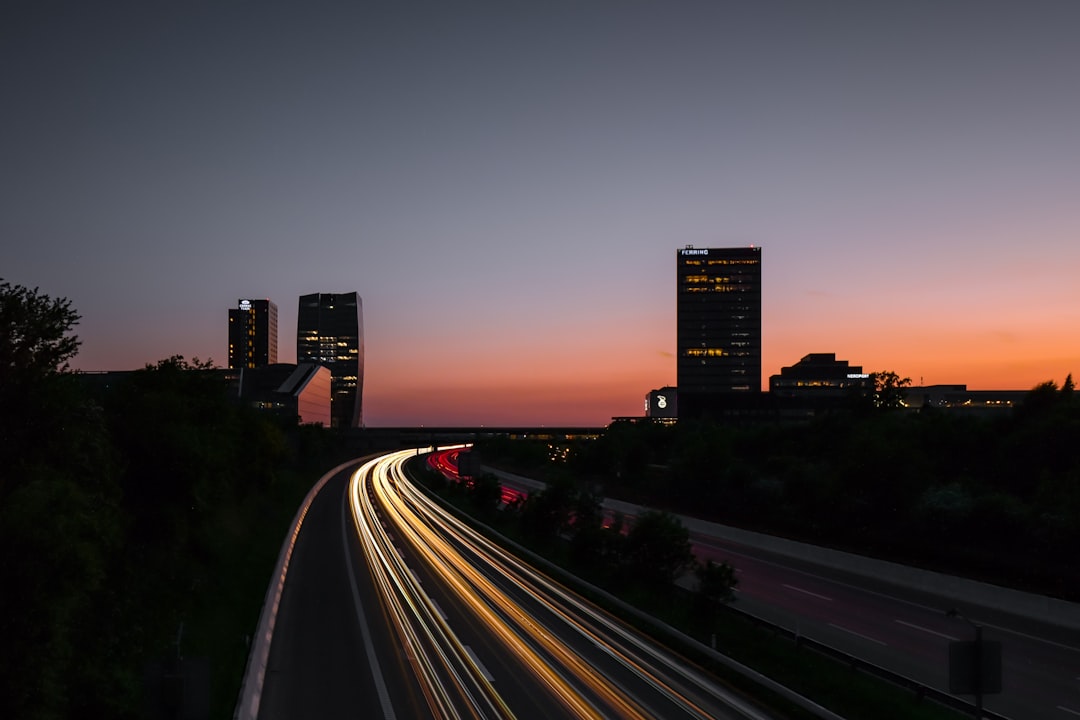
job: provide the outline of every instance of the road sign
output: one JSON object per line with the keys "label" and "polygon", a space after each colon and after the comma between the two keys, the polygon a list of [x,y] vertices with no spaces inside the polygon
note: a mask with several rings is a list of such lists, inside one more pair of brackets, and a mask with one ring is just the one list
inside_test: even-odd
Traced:
{"label": "road sign", "polygon": [[975,695],[1000,693],[1002,689],[1002,656],[1001,643],[996,641],[985,641],[981,640],[971,641],[959,641],[951,642],[949,648],[949,692],[953,694],[962,694]]}

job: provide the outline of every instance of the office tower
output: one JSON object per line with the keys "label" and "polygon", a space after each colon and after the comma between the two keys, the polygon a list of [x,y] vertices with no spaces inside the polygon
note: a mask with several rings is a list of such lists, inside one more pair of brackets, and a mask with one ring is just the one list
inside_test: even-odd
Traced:
{"label": "office tower", "polygon": [[360,427],[362,423],[362,400],[364,355],[362,302],[357,292],[345,293],[319,293],[300,296],[297,325],[297,363],[312,362],[324,364],[331,372],[331,401],[332,425],[338,428]]}
{"label": "office tower", "polygon": [[745,398],[759,396],[761,383],[761,249],[757,247],[733,248],[696,248],[689,246],[677,251],[677,382],[680,416],[703,414],[712,409],[741,404],[745,406]]}
{"label": "office tower", "polygon": [[268,300],[240,299],[237,308],[229,310],[229,340],[228,367],[232,369],[261,367],[277,363],[278,335],[277,321],[278,315],[276,304]]}

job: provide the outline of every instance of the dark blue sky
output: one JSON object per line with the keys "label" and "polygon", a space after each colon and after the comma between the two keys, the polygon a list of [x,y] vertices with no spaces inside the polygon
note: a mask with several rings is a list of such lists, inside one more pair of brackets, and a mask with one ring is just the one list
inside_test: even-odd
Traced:
{"label": "dark blue sky", "polygon": [[72,299],[82,316],[82,369],[128,369],[174,354],[226,360],[226,311],[241,297],[270,297],[281,309],[282,359],[292,359],[297,297],[302,293],[359,291],[364,298],[368,361],[365,416],[371,424],[463,422],[602,422],[613,415],[636,414],[648,389],[674,383],[674,250],[686,244],[764,246],[765,376],[811,352],[832,352],[870,370],[890,368],[924,382],[965,382],[974,387],[1024,387],[1080,369],[1080,42],[1080,2],[579,2],[509,3],[15,2],[0,8],[0,238],[0,277]]}

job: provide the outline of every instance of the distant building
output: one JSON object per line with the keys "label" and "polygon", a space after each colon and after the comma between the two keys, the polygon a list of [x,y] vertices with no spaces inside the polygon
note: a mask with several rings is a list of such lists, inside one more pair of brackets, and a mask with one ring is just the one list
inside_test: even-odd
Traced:
{"label": "distant building", "polygon": [[[329,369],[321,365],[307,363],[298,365],[290,364],[274,364],[251,368],[218,368],[192,371],[220,380],[222,391],[233,401],[250,405],[260,410],[277,416],[290,423],[331,426],[331,377]],[[77,375],[88,389],[104,395],[110,393],[141,371],[108,371],[104,372],[81,372]]]}
{"label": "distant building", "polygon": [[678,417],[678,402],[677,389],[671,386],[650,391],[645,397],[645,417],[652,418],[668,418],[673,419]]}
{"label": "distant building", "polygon": [[362,423],[362,400],[364,357],[362,302],[357,292],[345,293],[320,293],[304,295],[299,298],[296,354],[298,363],[310,362],[325,365],[331,372],[332,426],[345,428],[360,427]]}
{"label": "distant building", "polygon": [[909,387],[905,389],[905,406],[912,409],[934,408],[977,415],[994,415],[1009,411],[1022,404],[1029,394],[1028,390],[968,390],[965,384],[937,385]]}
{"label": "distant building", "polygon": [[331,372],[327,367],[314,363],[278,364],[252,369],[243,369],[226,377],[238,398],[257,408],[274,414],[288,421],[303,424],[313,424],[330,427],[332,423],[331,408]]}
{"label": "distant building", "polygon": [[329,369],[321,365],[305,363],[299,365],[279,388],[277,392],[289,395],[295,406],[294,414],[299,424],[316,425],[328,427],[332,426],[331,401],[332,378]]}
{"label": "distant building", "polygon": [[834,353],[812,353],[805,356],[795,365],[782,368],[780,373],[769,377],[769,392],[776,397],[809,400],[836,400],[850,397],[855,394],[864,394],[872,390],[872,381],[869,374],[864,372],[861,366],[851,366],[847,361],[837,360]]}
{"label": "distant building", "polygon": [[696,248],[688,246],[677,251],[677,382],[680,417],[696,417],[736,410],[741,413],[752,411],[761,394],[762,317],[761,312],[762,283],[761,247],[725,248]]}
{"label": "distant building", "polygon": [[228,368],[256,368],[277,363],[278,337],[278,312],[276,304],[266,299],[240,299],[237,308],[229,310],[228,361]]}

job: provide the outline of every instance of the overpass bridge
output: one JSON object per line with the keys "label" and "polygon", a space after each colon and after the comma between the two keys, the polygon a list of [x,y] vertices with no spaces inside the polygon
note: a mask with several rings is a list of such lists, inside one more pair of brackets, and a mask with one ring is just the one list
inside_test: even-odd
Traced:
{"label": "overpass bridge", "polygon": [[558,442],[586,439],[595,439],[601,436],[606,428],[602,427],[539,426],[491,427],[486,426],[470,427],[420,427],[393,427],[359,428],[346,431],[347,441],[350,447],[360,451],[391,450],[410,447],[467,443],[493,438],[525,439]]}

